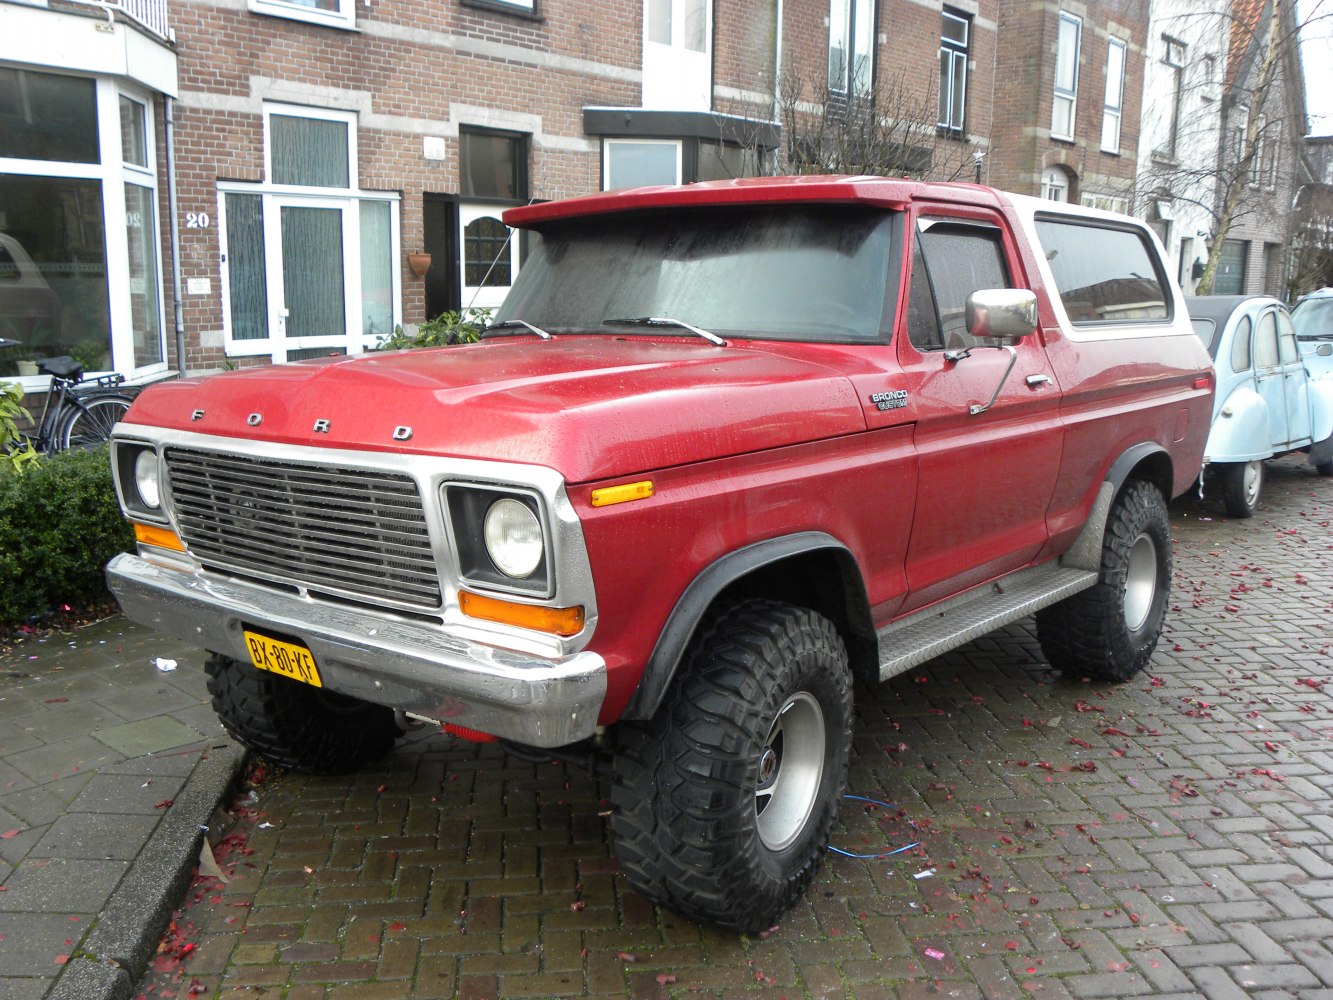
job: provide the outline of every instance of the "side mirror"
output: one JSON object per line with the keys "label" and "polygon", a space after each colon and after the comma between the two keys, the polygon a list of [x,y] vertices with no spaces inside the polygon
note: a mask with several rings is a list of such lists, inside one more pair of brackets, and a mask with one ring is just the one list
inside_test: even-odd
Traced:
{"label": "side mirror", "polygon": [[966,322],[969,333],[976,337],[1006,342],[1018,340],[1035,333],[1038,323],[1037,298],[1035,292],[1025,289],[983,289],[972,293],[966,300]]}
{"label": "side mirror", "polygon": [[1328,357],[1333,356],[1333,344],[1326,343],[1322,343],[1315,349],[1315,354],[1322,357]]}

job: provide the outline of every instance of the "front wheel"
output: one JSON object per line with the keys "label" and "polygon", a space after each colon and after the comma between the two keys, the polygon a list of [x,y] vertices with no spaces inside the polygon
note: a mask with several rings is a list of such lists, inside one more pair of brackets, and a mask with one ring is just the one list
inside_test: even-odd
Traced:
{"label": "front wheel", "polygon": [[817,612],[758,599],[738,605],[697,636],[669,694],[652,721],[619,726],[612,800],[616,852],[631,886],[651,901],[686,916],[745,932],[769,928],[805,891],[824,856],[846,780],[852,729],[851,678],[845,646],[833,625]]}
{"label": "front wheel", "polygon": [[205,664],[212,706],[229,735],[279,766],[304,773],[321,774],[345,774],[389,751],[401,733],[391,709],[253,668],[251,664],[218,654],[211,654]]}
{"label": "front wheel", "polygon": [[1265,475],[1264,465],[1262,461],[1251,461],[1247,462],[1227,463],[1221,466],[1220,473],[1224,505],[1229,516],[1240,519],[1253,517],[1261,499]]}
{"label": "front wheel", "polygon": [[133,401],[132,397],[120,394],[105,394],[93,397],[77,398],[71,402],[71,408],[57,434],[57,445],[61,449],[88,447],[104,443],[110,439],[113,426],[123,418]]}
{"label": "front wheel", "polygon": [[1146,481],[1131,481],[1124,486],[1109,511],[1103,544],[1098,583],[1036,614],[1039,641],[1050,664],[1065,673],[1100,681],[1127,682],[1147,664],[1162,632],[1171,580],[1172,564],[1168,516],[1164,499],[1158,489]]}

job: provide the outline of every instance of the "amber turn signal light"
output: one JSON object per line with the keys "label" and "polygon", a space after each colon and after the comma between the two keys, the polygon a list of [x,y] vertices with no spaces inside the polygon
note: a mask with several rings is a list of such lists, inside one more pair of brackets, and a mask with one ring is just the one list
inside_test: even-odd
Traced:
{"label": "amber turn signal light", "polygon": [[465,615],[478,619],[525,628],[565,637],[576,635],[584,628],[584,610],[582,606],[566,608],[553,608],[523,604],[482,596],[461,590],[459,597],[461,609]]}
{"label": "amber turn signal light", "polygon": [[654,485],[652,481],[641,481],[610,487],[596,489],[592,491],[590,500],[592,507],[598,507],[649,498],[654,495]]}
{"label": "amber turn signal light", "polygon": [[176,534],[168,529],[151,525],[133,523],[136,540],[141,543],[174,550],[184,552],[185,547]]}

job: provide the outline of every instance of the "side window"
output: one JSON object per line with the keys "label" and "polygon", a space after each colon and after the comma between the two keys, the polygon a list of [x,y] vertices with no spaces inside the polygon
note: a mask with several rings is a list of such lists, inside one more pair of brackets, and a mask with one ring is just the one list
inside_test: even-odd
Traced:
{"label": "side window", "polygon": [[1300,358],[1299,349],[1296,341],[1294,329],[1288,314],[1284,311],[1278,310],[1276,314],[1278,324],[1280,357],[1283,365],[1296,364]]}
{"label": "side window", "polygon": [[1254,343],[1254,362],[1256,367],[1260,369],[1277,367],[1279,359],[1276,324],[1273,311],[1268,311],[1262,316],[1258,323]]}
{"label": "side window", "polygon": [[1239,323],[1235,332],[1232,344],[1231,363],[1232,370],[1238,374],[1249,370],[1251,366],[1251,358],[1250,345],[1252,333],[1252,324],[1249,317],[1243,317]]}
{"label": "side window", "polygon": [[1010,287],[999,230],[986,226],[922,219],[918,227],[908,308],[908,338],[918,350],[959,349],[984,346],[985,342],[973,337],[966,328],[966,300],[971,293],[980,289]]}
{"label": "side window", "polygon": [[1104,323],[1128,323],[1168,319],[1168,297],[1156,256],[1144,231],[1091,221],[1049,217],[1036,220],[1037,235],[1068,318],[1076,326]]}

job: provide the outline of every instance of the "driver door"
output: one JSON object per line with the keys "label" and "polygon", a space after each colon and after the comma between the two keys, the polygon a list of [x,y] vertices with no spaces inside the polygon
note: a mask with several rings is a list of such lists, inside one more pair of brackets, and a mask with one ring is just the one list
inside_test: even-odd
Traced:
{"label": "driver door", "polygon": [[916,508],[907,557],[908,598],[900,611],[908,612],[1032,562],[1048,538],[1046,518],[1060,463],[1063,431],[1059,413],[1060,391],[1037,332],[1007,350],[968,334],[964,309],[968,295],[983,288],[1025,287],[1007,231],[999,218],[920,215],[914,226],[906,337],[898,337],[898,356],[918,415],[913,439],[919,459]]}

